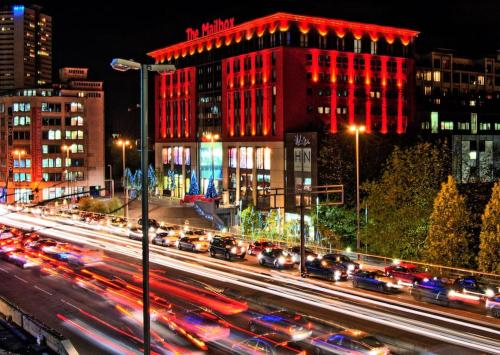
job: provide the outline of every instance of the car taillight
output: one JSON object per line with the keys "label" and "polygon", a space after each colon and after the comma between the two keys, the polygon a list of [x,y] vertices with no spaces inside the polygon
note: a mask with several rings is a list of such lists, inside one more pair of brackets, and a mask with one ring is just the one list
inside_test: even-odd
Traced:
{"label": "car taillight", "polygon": [[307,329],[312,329],[312,324],[313,323],[309,322],[307,324]]}

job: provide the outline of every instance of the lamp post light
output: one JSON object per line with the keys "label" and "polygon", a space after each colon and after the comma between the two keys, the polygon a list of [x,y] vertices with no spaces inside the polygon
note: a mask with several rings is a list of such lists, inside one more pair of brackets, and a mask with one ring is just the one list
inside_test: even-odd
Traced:
{"label": "lamp post light", "polygon": [[143,319],[144,341],[144,354],[149,355],[151,351],[150,342],[150,310],[149,287],[149,242],[148,231],[149,227],[148,208],[147,180],[148,158],[148,71],[163,73],[173,73],[176,69],[174,65],[162,64],[155,64],[151,65],[139,63],[132,60],[118,59],[116,58],[112,60],[111,65],[117,71],[140,70],[141,96],[141,100],[140,104],[141,110],[141,157],[142,187],[141,191],[142,203],[142,230],[143,234],[142,243],[143,293]]}
{"label": "lamp post light", "polygon": [[[355,144],[356,166],[356,218],[357,222],[356,237],[356,249],[358,254],[360,250],[360,203],[359,182],[359,178],[360,174],[359,169],[359,133],[363,133],[366,129],[365,126],[351,125],[349,127],[349,131],[355,134]],[[359,254],[358,255],[359,260]]]}
{"label": "lamp post light", "polygon": [[[66,171],[67,191],[65,194],[65,195],[69,195],[70,193],[70,180],[69,178],[70,174],[69,167],[71,166],[71,162],[69,160],[69,155],[71,148],[72,147],[65,144],[61,146],[61,150],[64,152],[66,152],[66,158],[65,163]],[[69,202],[68,204],[68,209],[69,207]]]}
{"label": "lamp post light", "polygon": [[128,220],[128,188],[126,185],[126,156],[125,151],[126,153],[126,147],[132,146],[129,140],[119,139],[116,143],[117,145],[122,147],[122,160],[123,176],[122,185],[124,189],[125,195],[125,200],[124,204],[125,208],[125,216]]}

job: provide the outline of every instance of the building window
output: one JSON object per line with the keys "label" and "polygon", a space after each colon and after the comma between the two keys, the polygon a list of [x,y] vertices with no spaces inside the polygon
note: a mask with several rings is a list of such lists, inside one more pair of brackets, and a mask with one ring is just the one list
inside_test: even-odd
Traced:
{"label": "building window", "polygon": [[438,133],[439,121],[439,113],[437,112],[431,112],[431,133]]}
{"label": "building window", "polygon": [[478,123],[477,117],[477,113],[471,113],[471,133],[473,134],[477,134],[478,128],[477,122]]}
{"label": "building window", "polygon": [[469,106],[474,107],[476,106],[476,101],[475,100],[470,100],[469,105]]}
{"label": "building window", "polygon": [[485,80],[484,76],[480,75],[477,78],[478,85],[483,85],[485,84]]}
{"label": "building window", "polygon": [[52,103],[42,102],[41,112],[61,112],[61,104],[57,103]]}
{"label": "building window", "polygon": [[13,162],[14,169],[15,168],[30,168],[31,166],[31,159],[15,159]]}
{"label": "building window", "polygon": [[14,116],[13,119],[13,125],[16,126],[25,126],[30,125],[31,121],[30,117],[28,116]]}
{"label": "building window", "polygon": [[494,129],[498,131],[499,129],[500,131],[500,123],[495,123],[494,125]]}
{"label": "building window", "polygon": [[424,89],[424,95],[428,96],[431,95],[432,90],[431,86],[425,86]]}
{"label": "building window", "polygon": [[377,42],[375,41],[371,41],[370,52],[372,55],[376,55],[377,53]]}
{"label": "building window", "polygon": [[318,112],[319,114],[323,114],[324,112],[324,108],[321,106],[318,107]]}
{"label": "building window", "polygon": [[308,34],[301,33],[300,36],[300,46],[303,47],[308,47]]}
{"label": "building window", "polygon": [[83,131],[84,130],[66,130],[65,133],[65,139],[82,139],[84,138]]}
{"label": "building window", "polygon": [[459,122],[458,125],[458,129],[461,130],[469,130],[470,128],[470,123],[468,122]]}
{"label": "building window", "polygon": [[18,189],[16,188],[14,191],[15,202],[28,203],[29,203],[30,199],[31,194],[32,196],[32,191],[33,190],[24,188]]}
{"label": "building window", "polygon": [[441,124],[441,130],[453,130],[453,122],[451,121],[442,121]]}
{"label": "building window", "polygon": [[424,71],[423,77],[425,81],[431,81],[432,79],[432,72],[430,71],[426,71],[425,73]]}
{"label": "building window", "polygon": [[13,103],[13,112],[29,112],[30,110],[30,103],[28,102],[21,102],[19,103]]}
{"label": "building window", "polygon": [[47,138],[43,138],[45,139],[52,140],[60,140],[61,138],[61,130],[50,130],[45,132],[49,133],[47,134]]}
{"label": "building window", "polygon": [[480,123],[480,130],[485,131],[492,129],[491,128],[491,124],[489,123]]}
{"label": "building window", "polygon": [[362,45],[361,39],[354,39],[354,52],[357,53],[361,53],[361,43]]}
{"label": "building window", "polygon": [[434,71],[433,74],[433,81],[436,82],[440,82],[441,80],[441,72],[439,71]]}
{"label": "building window", "polygon": [[430,122],[421,122],[421,129],[425,130],[429,130],[430,128]]}

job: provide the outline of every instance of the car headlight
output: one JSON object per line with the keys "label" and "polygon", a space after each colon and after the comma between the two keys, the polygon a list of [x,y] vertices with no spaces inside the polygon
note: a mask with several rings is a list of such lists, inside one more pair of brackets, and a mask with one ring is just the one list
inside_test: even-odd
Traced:
{"label": "car headlight", "polygon": [[283,265],[285,262],[285,258],[282,256],[278,258],[278,260],[279,264]]}
{"label": "car headlight", "polygon": [[493,290],[492,289],[488,289],[485,291],[485,295],[488,297],[493,297],[495,294]]}
{"label": "car headlight", "polygon": [[353,264],[349,264],[348,267],[348,271],[353,271],[355,269],[355,265]]}
{"label": "car headlight", "polygon": [[300,259],[301,258],[297,255],[293,255],[293,258],[292,258],[294,262],[298,262]]}
{"label": "car headlight", "polygon": [[359,270],[362,270],[363,268],[363,264],[359,264]]}
{"label": "car headlight", "polygon": [[236,247],[232,247],[231,249],[231,253],[233,253],[233,254],[237,253],[237,248]]}
{"label": "car headlight", "polygon": [[244,247],[243,248],[242,246],[241,251],[243,254],[246,250],[246,248]]}
{"label": "car headlight", "polygon": [[262,253],[259,253],[257,256],[258,260],[262,259],[263,257]]}
{"label": "car headlight", "polygon": [[200,249],[201,248],[201,244],[196,244],[195,247],[196,249]]}
{"label": "car headlight", "polygon": [[341,276],[341,272],[338,270],[337,269],[334,273],[334,278],[336,281],[340,280]]}
{"label": "car headlight", "polygon": [[307,258],[308,261],[313,261],[314,260],[314,256],[310,255],[308,255]]}

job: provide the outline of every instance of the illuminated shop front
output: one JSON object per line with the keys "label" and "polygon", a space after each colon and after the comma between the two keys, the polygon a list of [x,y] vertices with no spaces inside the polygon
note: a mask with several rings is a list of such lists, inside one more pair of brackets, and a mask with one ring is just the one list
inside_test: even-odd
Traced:
{"label": "illuminated shop front", "polygon": [[200,145],[200,173],[199,171],[200,179],[200,189],[202,193],[205,193],[210,179],[213,176],[215,188],[219,193],[221,192],[223,175],[222,172],[222,160],[223,154],[222,143],[218,142],[210,143],[212,142],[202,142]]}
{"label": "illuminated shop front", "polygon": [[188,190],[189,192],[191,171],[191,147],[179,146],[174,146],[170,147],[166,147],[161,150],[162,158],[162,168],[164,176],[163,181],[164,190],[167,190],[172,197],[182,198]]}

